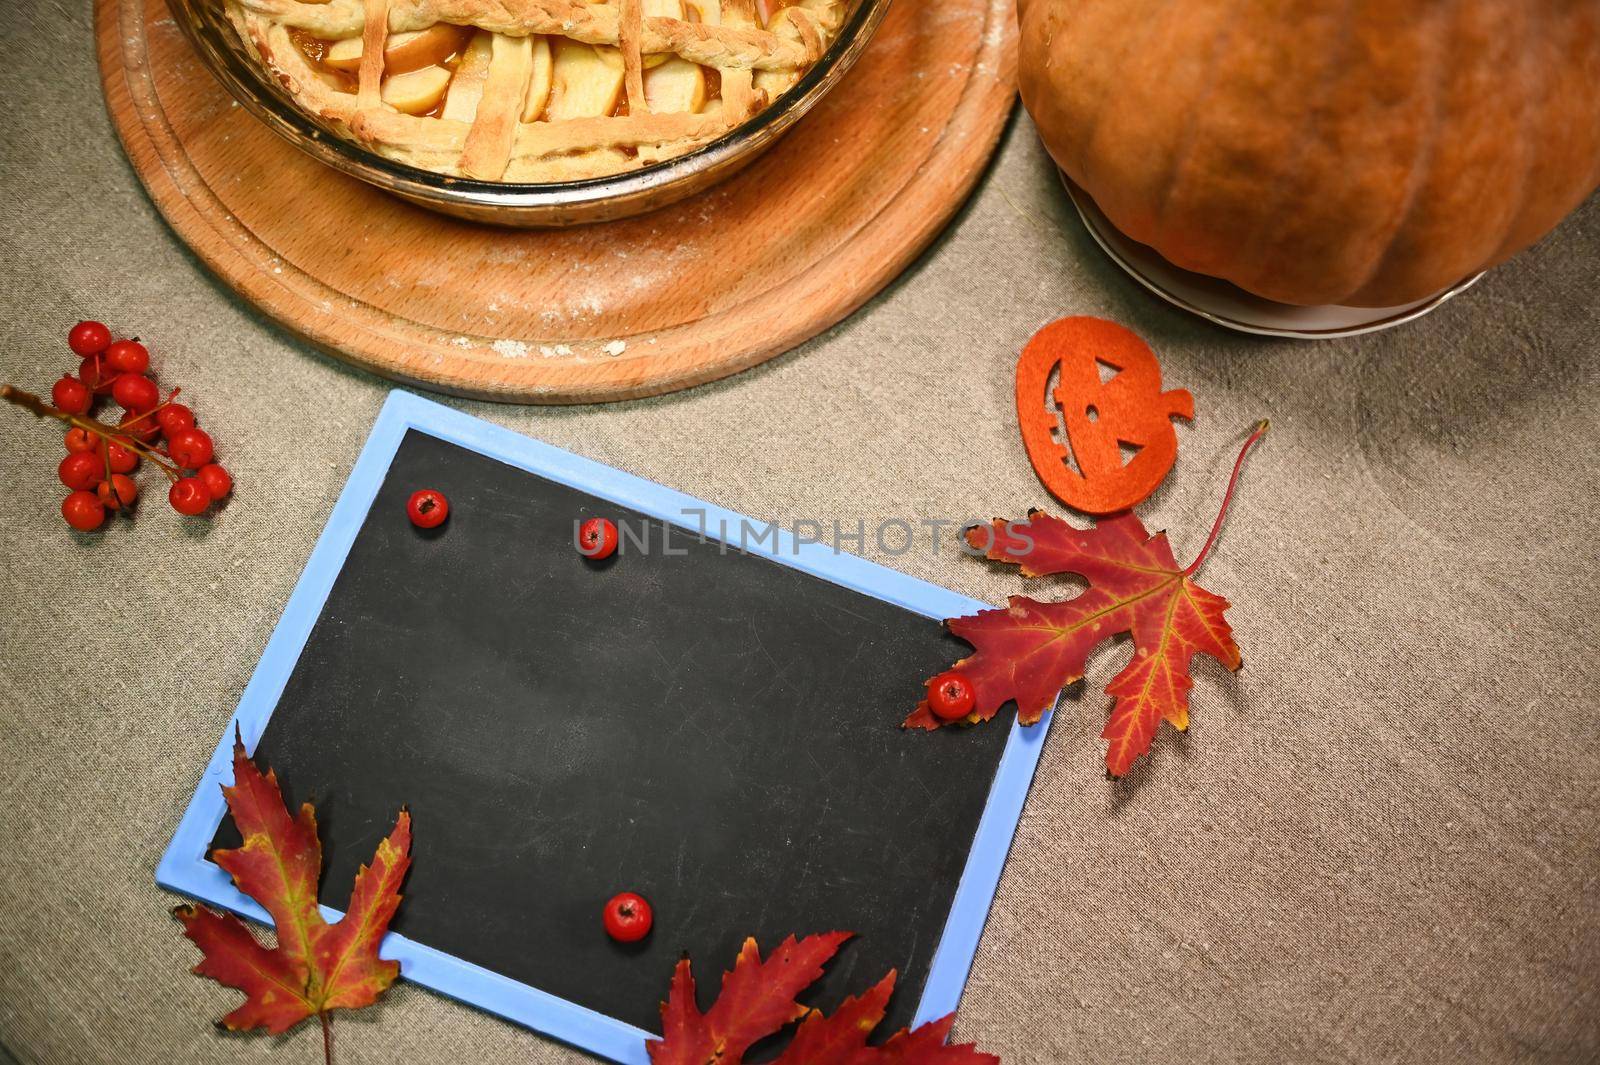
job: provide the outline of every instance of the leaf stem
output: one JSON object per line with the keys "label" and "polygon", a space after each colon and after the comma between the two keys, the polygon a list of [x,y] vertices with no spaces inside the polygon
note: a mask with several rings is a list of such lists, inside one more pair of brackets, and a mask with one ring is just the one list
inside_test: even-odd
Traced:
{"label": "leaf stem", "polygon": [[1185,578],[1192,576],[1200,567],[1213,547],[1226,516],[1245,458],[1253,446],[1268,431],[1270,423],[1267,419],[1262,419],[1255,427],[1253,431],[1243,444],[1237,457],[1222,500],[1217,517],[1205,543],[1197,556],[1182,573]]}
{"label": "leaf stem", "polygon": [[319,1014],[323,1037],[323,1043],[325,1058],[325,1065],[333,1065],[333,1039],[331,1027],[331,1019],[329,1013],[325,1011]]}

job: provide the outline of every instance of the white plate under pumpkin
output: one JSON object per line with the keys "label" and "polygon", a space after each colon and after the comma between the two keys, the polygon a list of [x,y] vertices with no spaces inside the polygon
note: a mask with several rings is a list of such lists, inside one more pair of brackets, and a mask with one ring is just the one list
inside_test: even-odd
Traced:
{"label": "white plate under pumpkin", "polygon": [[1059,175],[1087,230],[1107,255],[1142,286],[1171,303],[1229,329],[1252,334],[1308,339],[1322,339],[1356,335],[1390,328],[1420,318],[1473,285],[1483,276],[1481,272],[1425,299],[1397,307],[1299,306],[1275,302],[1252,294],[1224,280],[1188,271],[1171,264],[1152,248],[1126,237],[1111,224],[1092,199],[1063,173]]}

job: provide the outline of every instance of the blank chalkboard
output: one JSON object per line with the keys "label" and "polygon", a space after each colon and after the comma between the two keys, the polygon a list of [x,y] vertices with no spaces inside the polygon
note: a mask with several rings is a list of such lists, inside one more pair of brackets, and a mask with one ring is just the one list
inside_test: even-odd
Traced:
{"label": "blank chalkboard", "polygon": [[[966,650],[932,619],[768,558],[671,528],[613,503],[414,429],[405,432],[255,750],[277,772],[291,802],[315,800],[327,857],[321,901],[342,908],[355,873],[406,804],[414,815],[414,864],[394,930],[411,940],[654,1033],[673,965],[688,951],[707,1006],[746,935],[768,950],[786,936],[841,929],[858,933],[805,1001],[829,1010],[894,967],[902,977],[888,1020],[895,1028],[911,1022],[1008,737],[1004,726],[905,733],[897,725],[921,695],[920,683]],[[602,931],[602,903],[622,889],[640,892],[655,905],[655,930],[643,944],[618,946]],[[575,522],[598,514],[650,534],[648,551],[628,541],[614,559],[594,564],[574,549]],[[452,509],[442,528],[421,532],[406,520],[406,498],[422,486],[444,492]],[[224,820],[212,845],[237,846],[237,832]]]}

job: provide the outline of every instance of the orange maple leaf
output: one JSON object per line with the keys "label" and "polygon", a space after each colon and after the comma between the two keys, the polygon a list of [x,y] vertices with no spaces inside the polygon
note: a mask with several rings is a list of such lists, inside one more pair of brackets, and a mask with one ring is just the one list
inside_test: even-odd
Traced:
{"label": "orange maple leaf", "polygon": [[831,1016],[799,1004],[795,997],[821,976],[823,966],[851,935],[842,931],[800,938],[789,937],[763,961],[754,938],[746,939],[733,969],[724,975],[721,992],[710,1012],[699,1011],[689,959],[681,959],[673,974],[668,1001],[662,1005],[663,1039],[647,1044],[652,1065],[740,1065],[749,1046],[803,1017],[793,1039],[773,1065],[998,1065],[999,1059],[967,1045],[949,1046],[945,1041],[954,1018],[952,1014],[909,1031],[901,1030],[880,1046],[868,1046],[867,1039],[882,1020],[897,977],[892,969],[874,988],[858,998],[847,998]]}
{"label": "orange maple leaf", "polygon": [[[1189,663],[1196,652],[1212,655],[1233,671],[1241,667],[1241,657],[1224,616],[1228,601],[1198,586],[1176,562],[1164,532],[1151,537],[1137,517],[1128,511],[1085,530],[1035,511],[1024,524],[995,520],[990,528],[968,530],[969,544],[987,549],[989,559],[1017,564],[1027,578],[1072,572],[1086,578],[1090,588],[1072,600],[1044,603],[1013,595],[1007,607],[947,621],[950,631],[973,645],[977,652],[955,664],[973,686],[976,701],[967,721],[989,720],[1005,702],[1015,700],[1021,722],[1036,723],[1066,685],[1082,678],[1089,651],[1120,631],[1132,633],[1135,656],[1106,688],[1116,704],[1101,737],[1109,741],[1106,759],[1109,775],[1120,776],[1149,749],[1159,722],[1164,719],[1182,731],[1188,724]],[[944,725],[924,699],[903,724],[932,730]]]}
{"label": "orange maple leaf", "polygon": [[262,774],[236,738],[234,753],[234,784],[222,790],[244,844],[238,849],[214,851],[213,860],[230,874],[236,887],[266,908],[276,928],[277,948],[264,947],[239,918],[200,906],[182,905],[173,911],[204,956],[193,971],[246,993],[246,1000],[218,1023],[234,1032],[262,1027],[277,1035],[316,1014],[323,1023],[325,1053],[331,1062],[330,1010],[369,1006],[399,975],[399,963],[378,958],[378,947],[401,901],[399,890],[410,863],[411,826],[408,812],[402,808],[392,834],[381,842],[371,865],[360,867],[345,917],[331,926],[321,916],[316,897],[323,858],[312,804],[302,804],[296,817],[290,817],[274,772]]}

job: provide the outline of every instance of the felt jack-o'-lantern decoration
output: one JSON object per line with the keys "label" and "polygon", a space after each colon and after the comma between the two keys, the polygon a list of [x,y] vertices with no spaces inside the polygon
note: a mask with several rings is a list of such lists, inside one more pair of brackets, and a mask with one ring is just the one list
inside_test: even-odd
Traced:
{"label": "felt jack-o'-lantern decoration", "polygon": [[1223,278],[1265,298],[1293,304],[1386,307],[1420,300],[1511,256],[1546,234],[1600,184],[1600,4],[1592,0],[1455,0],[1451,3],[1326,0],[1019,0],[1021,96],[1049,152],[1121,232],[1183,268]]}
{"label": "felt jack-o'-lantern decoration", "polygon": [[1026,344],[1016,370],[1016,400],[1019,424],[1029,458],[1042,482],[1062,502],[1085,513],[1102,515],[1128,509],[1147,498],[1169,472],[1176,458],[1177,440],[1171,417],[1193,418],[1193,397],[1184,389],[1162,392],[1160,367],[1151,349],[1135,334],[1114,322],[1088,317],[1071,317],[1052,322]]}

